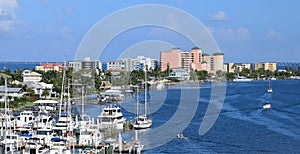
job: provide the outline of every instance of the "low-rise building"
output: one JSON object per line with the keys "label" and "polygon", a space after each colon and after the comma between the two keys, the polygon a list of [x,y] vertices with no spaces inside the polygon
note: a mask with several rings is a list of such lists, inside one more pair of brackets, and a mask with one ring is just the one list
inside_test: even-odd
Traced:
{"label": "low-rise building", "polygon": [[43,72],[52,71],[62,71],[65,67],[65,69],[69,69],[71,67],[69,66],[64,66],[60,63],[43,63],[41,64],[39,65],[41,66],[35,66],[35,70],[40,71],[45,71]]}
{"label": "low-rise building", "polygon": [[102,62],[99,60],[91,61],[90,57],[84,57],[86,58],[82,61],[69,61],[68,63],[68,67],[69,65],[72,69],[73,68],[74,71],[78,71],[82,69],[98,69],[102,70]]}
{"label": "low-rise building", "polygon": [[[14,100],[16,98],[22,97],[24,93],[24,90],[21,88],[11,88],[7,87],[6,89],[7,93],[7,99]],[[0,102],[4,102],[5,100],[5,86],[0,86]]]}
{"label": "low-rise building", "polygon": [[175,68],[177,69],[172,69],[172,71],[169,75],[170,78],[174,78],[178,80],[188,80],[190,77],[189,73],[184,69],[182,68]]}
{"label": "low-rise building", "polygon": [[251,70],[251,64],[249,63],[226,63],[228,64],[224,64],[224,70],[228,73],[240,72],[244,69],[248,69]]}
{"label": "low-rise building", "polygon": [[35,72],[28,70],[24,70],[21,75],[22,75],[23,79],[23,82],[40,82],[42,79],[42,75],[36,72]]}
{"label": "low-rise building", "polygon": [[265,70],[268,70],[273,72],[277,70],[277,63],[271,62],[258,62],[260,63],[255,63],[254,65],[254,69],[257,70],[261,68]]}
{"label": "low-rise building", "polygon": [[120,70],[125,71],[125,62],[121,60],[117,61],[111,61],[107,62],[107,70]]}

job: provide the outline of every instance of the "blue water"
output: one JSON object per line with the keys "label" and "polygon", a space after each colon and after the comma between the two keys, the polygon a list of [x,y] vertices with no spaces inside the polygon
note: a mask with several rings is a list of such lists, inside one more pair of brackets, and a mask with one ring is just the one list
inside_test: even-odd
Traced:
{"label": "blue water", "polygon": [[[226,94],[225,100],[221,112],[212,128],[208,132],[203,135],[199,135],[198,131],[209,102],[211,94],[211,84],[205,84],[200,86],[200,98],[190,98],[199,100],[198,108],[194,117],[182,133],[185,135],[186,139],[179,139],[175,136],[165,144],[152,148],[153,143],[147,143],[151,139],[144,141],[146,150],[143,153],[300,153],[300,81],[294,80],[277,80],[272,82],[273,93],[269,94],[266,92],[268,85],[268,81],[256,81],[245,83],[227,83]],[[151,130],[162,126],[171,119],[175,112],[182,109],[188,116],[189,112],[178,107],[182,91],[180,87],[171,87],[164,91],[151,91],[150,107],[159,101],[162,96],[166,98],[162,105],[152,114],[153,122],[153,126],[150,130],[142,131],[141,134]],[[167,140],[170,131],[177,127],[175,126],[185,122],[180,120],[171,127],[167,129],[162,131],[166,133],[157,132],[158,136],[154,133],[152,137],[157,138],[156,142]],[[100,113],[101,107],[96,105],[92,105],[87,108],[92,115],[96,116]],[[263,110],[262,106],[267,100],[272,104],[272,108],[268,110]],[[124,110],[124,114],[127,118],[134,117],[134,114]],[[134,104],[134,99],[124,102],[121,106]],[[191,87],[190,91],[197,90],[195,87]],[[183,103],[190,103],[189,100]],[[166,95],[160,95],[164,92]]]}
{"label": "blue water", "polygon": [[13,73],[16,69],[21,70],[27,69],[31,70],[35,68],[35,66],[39,66],[41,64],[38,62],[29,62],[31,63],[23,62],[0,62],[0,70],[8,70],[8,69]]}

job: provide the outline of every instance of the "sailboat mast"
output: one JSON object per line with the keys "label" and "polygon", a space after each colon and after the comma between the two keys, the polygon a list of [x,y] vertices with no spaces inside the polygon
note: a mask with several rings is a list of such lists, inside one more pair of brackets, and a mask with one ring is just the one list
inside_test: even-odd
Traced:
{"label": "sailboat mast", "polygon": [[[137,118],[138,118],[138,114],[139,108],[138,109],[139,101],[139,97],[138,99],[139,91],[139,87],[137,85],[137,94],[136,98],[137,100],[137,104],[136,117]],[[137,120],[138,119],[136,119],[136,120]]]}
{"label": "sailboat mast", "polygon": [[63,96],[65,92],[65,84],[64,86],[65,80],[65,71],[66,63],[66,59],[64,59],[63,74],[62,84],[61,91],[60,107],[59,112],[59,117],[61,117],[61,113],[63,100]]}
{"label": "sailboat mast", "polygon": [[7,129],[8,117],[5,116],[9,116],[7,114],[7,78],[5,78],[5,93],[4,97],[5,105],[5,115],[4,113],[5,117],[5,134],[4,132],[5,137],[4,135],[5,143],[4,147],[5,149],[4,151],[6,154],[7,150],[7,146],[6,148],[7,142]]}
{"label": "sailboat mast", "polygon": [[144,96],[145,100],[145,118],[147,115],[147,70],[145,70],[145,91],[144,89],[145,93],[145,98]]}
{"label": "sailboat mast", "polygon": [[82,83],[81,93],[82,91],[82,101],[81,99],[82,103],[82,118],[84,114],[84,85]]}

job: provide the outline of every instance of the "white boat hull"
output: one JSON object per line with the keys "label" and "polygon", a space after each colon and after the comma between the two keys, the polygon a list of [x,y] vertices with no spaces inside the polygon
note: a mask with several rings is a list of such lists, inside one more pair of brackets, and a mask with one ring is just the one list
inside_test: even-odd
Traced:
{"label": "white boat hull", "polygon": [[249,78],[245,79],[233,79],[233,82],[249,82],[254,80],[252,79],[247,79]]}
{"label": "white boat hull", "polygon": [[270,109],[271,108],[271,104],[265,104],[263,107],[263,109]]}

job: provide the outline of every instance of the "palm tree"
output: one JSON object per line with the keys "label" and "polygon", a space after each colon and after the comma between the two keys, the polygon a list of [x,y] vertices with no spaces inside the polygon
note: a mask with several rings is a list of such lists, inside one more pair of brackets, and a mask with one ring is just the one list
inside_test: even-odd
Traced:
{"label": "palm tree", "polygon": [[48,89],[44,89],[42,95],[43,96],[45,97],[46,100],[46,98],[49,94],[49,93]]}

